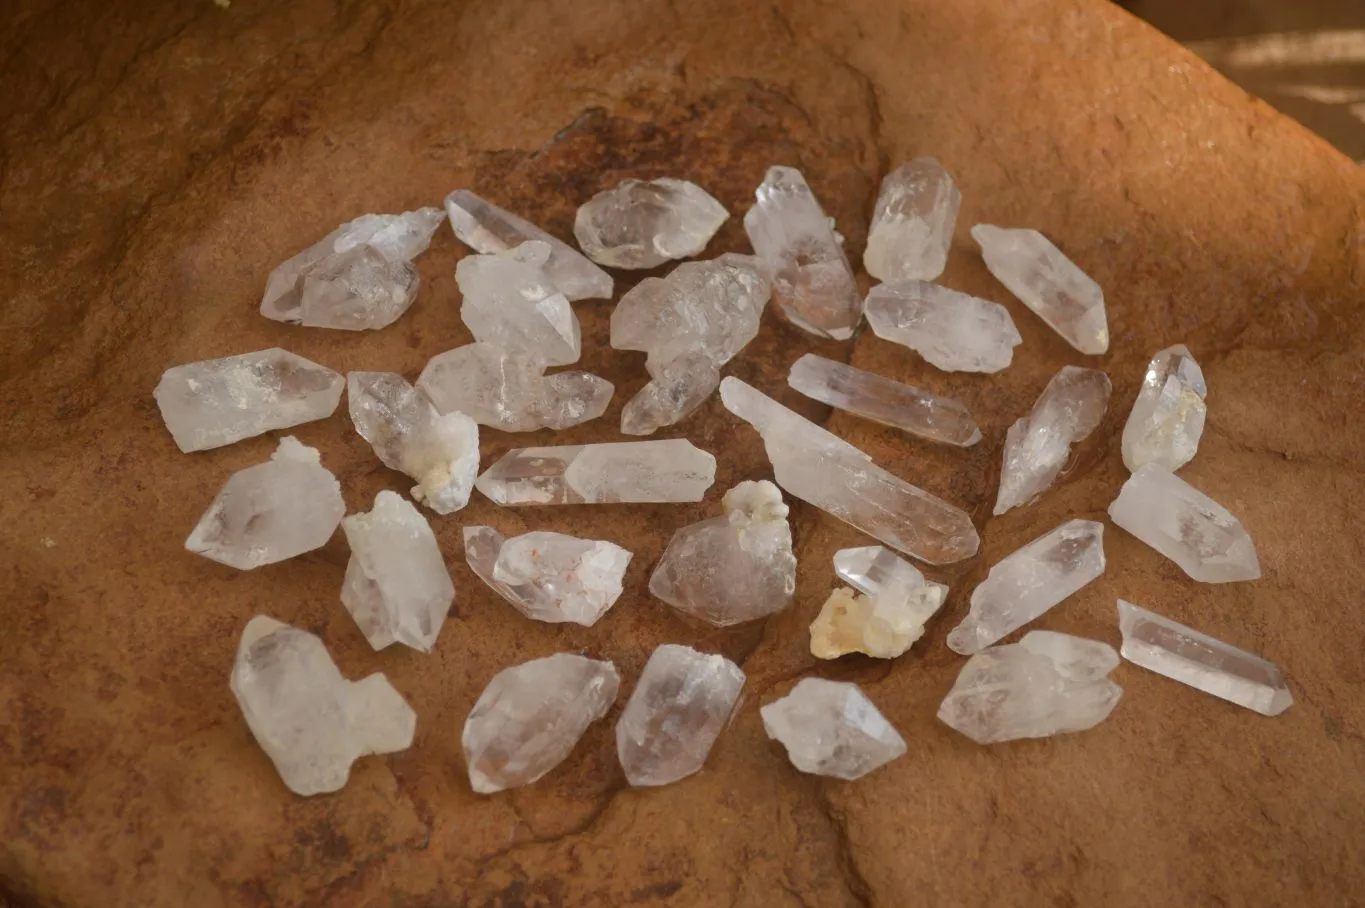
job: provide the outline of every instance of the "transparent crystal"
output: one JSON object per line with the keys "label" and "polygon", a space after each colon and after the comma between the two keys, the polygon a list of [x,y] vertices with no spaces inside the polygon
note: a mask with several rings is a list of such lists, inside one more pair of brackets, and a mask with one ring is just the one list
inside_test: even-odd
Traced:
{"label": "transparent crystal", "polygon": [[1012,363],[1013,348],[1023,342],[1007,309],[995,303],[924,281],[904,281],[874,286],[866,298],[865,313],[869,326],[878,337],[917,351],[929,364],[946,371],[994,373],[1008,367]]}
{"label": "transparent crystal", "polygon": [[[877,595],[883,587],[896,585],[913,587],[928,583],[919,570],[886,547],[877,545],[843,549],[836,552],[833,557],[834,568],[837,576],[859,591],[871,596]],[[940,584],[928,584],[934,586],[943,586]]]}
{"label": "transparent crystal", "polygon": [[504,506],[597,503],[659,503],[700,501],[714,481],[716,458],[684,439],[513,449],[484,472],[476,482],[476,487],[493,502]]}
{"label": "transparent crystal", "polygon": [[679,354],[662,367],[651,369],[652,379],[622,408],[621,433],[629,435],[648,435],[660,428],[676,424],[703,404],[719,385],[720,377],[719,369],[709,354],[701,351]]}
{"label": "transparent crystal", "polygon": [[1175,345],[1158,352],[1148,365],[1142,385],[1123,431],[1122,450],[1125,465],[1133,472],[1151,462],[1173,472],[1191,460],[1196,453],[1205,423],[1207,390],[1202,370],[1184,345]]}
{"label": "transparent crystal", "polygon": [[465,555],[472,570],[487,584],[528,618],[549,623],[574,623],[591,627],[610,609],[622,592],[624,574],[633,554],[612,542],[590,540],[548,531],[531,532],[507,540],[489,526],[464,527]]}
{"label": "transparent crystal", "polygon": [[904,164],[887,174],[881,182],[863,259],[867,272],[881,281],[917,280],[934,280],[944,271],[962,197],[948,172],[933,157],[921,157]]}
{"label": "transparent crystal", "polygon": [[760,712],[766,733],[783,744],[793,765],[802,772],[848,780],[857,779],[906,753],[906,742],[855,684],[808,677],[800,681],[788,695],[761,708]]}
{"label": "transparent crystal", "polygon": [[587,256],[600,264],[626,269],[648,269],[669,261],[699,255],[729,215],[723,205],[695,183],[671,178],[649,180],[627,179],[611,189],[598,193],[578,209],[574,229],[576,239]]}
{"label": "transparent crystal", "polygon": [[529,241],[504,253],[466,256],[457,263],[456,279],[462,295],[461,317],[477,340],[528,356],[541,365],[563,365],[578,361],[581,349],[580,326],[567,297],[554,286],[543,267],[548,260],[551,248],[543,242]]}

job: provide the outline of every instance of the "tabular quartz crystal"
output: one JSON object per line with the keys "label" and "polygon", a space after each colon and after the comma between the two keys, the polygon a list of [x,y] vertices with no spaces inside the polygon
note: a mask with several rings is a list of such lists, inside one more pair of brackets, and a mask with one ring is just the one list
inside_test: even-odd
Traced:
{"label": "tabular quartz crystal", "polygon": [[992,567],[986,579],[972,593],[969,614],[948,636],[947,643],[952,650],[964,655],[976,653],[1040,616],[1102,574],[1106,565],[1103,547],[1103,523],[1076,519],[1066,522],[1007,556]]}
{"label": "tabular quartz crystal", "polygon": [[923,635],[926,621],[944,604],[948,589],[945,585],[926,580],[917,569],[881,545],[840,550],[834,557],[835,572],[858,590],[835,589],[811,626],[811,653],[819,659],[832,659],[856,652],[879,658],[893,658],[904,653]]}
{"label": "tabular quartz crystal", "polygon": [[933,157],[920,157],[900,166],[883,177],[874,210],[863,260],[867,272],[881,281],[935,280],[944,271],[960,206],[960,193],[948,172]]}
{"label": "tabular quartz crystal", "polygon": [[543,365],[564,365],[577,361],[581,351],[580,325],[567,297],[551,282],[544,268],[550,254],[550,247],[541,241],[528,241],[506,252],[492,255],[468,255],[459,261],[456,268],[456,280],[462,294],[461,317],[477,340],[528,356]]}
{"label": "tabular quartz crystal", "polygon": [[326,545],[346,512],[338,480],[321,464],[319,452],[289,436],[282,438],[270,461],[235,472],[212,502],[184,544],[187,550],[229,566],[247,571],[294,557]]}
{"label": "tabular quartz crystal", "polygon": [[972,228],[971,234],[981,246],[986,265],[995,277],[1079,352],[1090,355],[1099,355],[1108,351],[1109,332],[1102,288],[1037,230],[999,227],[981,224]]}
{"label": "tabular quartz crystal", "polygon": [[721,655],[707,655],[684,645],[664,644],[654,650],[616,726],[618,758],[632,787],[667,785],[698,772],[730,717],[744,685],[746,676],[738,666]]}
{"label": "tabular quartz crystal", "polygon": [[577,210],[574,228],[575,237],[586,255],[599,264],[626,269],[648,269],[673,260],[699,255],[729,215],[725,207],[699,186],[688,181],[669,178],[648,180],[626,179],[613,188],[597,193]]}
{"label": "tabular quartz crystal", "polygon": [[1008,367],[1012,363],[1013,349],[1023,341],[1008,311],[998,304],[931,283],[911,280],[878,285],[869,291],[864,309],[869,326],[878,337],[916,351],[930,364],[944,371],[993,373]]}
{"label": "tabular quartz crystal", "polygon": [[476,702],[463,727],[462,744],[471,785],[476,793],[491,793],[536,782],[566,759],[589,725],[603,717],[615,701],[621,678],[612,662],[595,660],[571,653],[560,653],[507,668],[495,675]]}
{"label": "tabular quartz crystal", "polygon": [[725,494],[722,505],[727,515],[685,526],[674,534],[650,579],[650,593],[683,612],[717,626],[727,626],[765,617],[790,605],[795,588],[796,564],[786,506],[777,487],[767,480],[741,482]]}
{"label": "tabular quartz crystal", "polygon": [[154,392],[164,423],[182,452],[212,449],[273,430],[288,428],[330,416],[337,408],[345,382],[341,374],[283,349],[275,348],[245,354],[190,363],[165,370]]}
{"label": "tabular quartz crystal", "polygon": [[904,754],[907,748],[904,739],[855,684],[809,677],[800,681],[788,695],[761,708],[760,712],[765,730],[769,737],[782,743],[792,764],[802,772],[848,780],[858,779]]}
{"label": "tabular quartz crystal", "polygon": [[494,503],[505,506],[598,503],[663,503],[700,501],[715,479],[716,458],[684,439],[513,449],[476,479],[476,487]]}
{"label": "tabular quartz crystal", "polygon": [[624,574],[633,554],[612,542],[584,539],[548,531],[531,532],[507,540],[493,528],[485,526],[464,527],[465,554],[469,566],[482,580],[526,617],[549,623],[574,623],[591,627],[610,609],[622,592]]}
{"label": "tabular quartz crystal", "polygon": [[302,796],[337,791],[346,785],[352,763],[361,756],[405,751],[411,744],[415,732],[416,714],[381,672],[353,682],[343,677],[318,637],[259,614],[248,623],[243,633],[229,683],[253,737],[270,758],[288,789]]}
{"label": "tabular quartz crystal", "polygon": [[840,340],[849,339],[861,318],[862,302],[840,237],[800,172],[792,167],[773,166],[756,192],[757,202],[743,219],[750,242],[772,283],[773,297],[791,322],[812,333]]}
{"label": "tabular quartz crystal", "polygon": [[1205,423],[1207,389],[1202,371],[1185,346],[1176,345],[1159,351],[1148,365],[1142,385],[1122,434],[1122,453],[1125,464],[1131,472],[1151,463],[1173,472],[1190,461],[1196,453]]}
{"label": "tabular quartz crystal", "polygon": [[342,602],[372,647],[377,651],[397,642],[422,652],[431,652],[456,593],[434,533],[420,512],[396,493],[386,490],[379,492],[370,512],[347,516],[341,523],[352,552],[341,591]]}

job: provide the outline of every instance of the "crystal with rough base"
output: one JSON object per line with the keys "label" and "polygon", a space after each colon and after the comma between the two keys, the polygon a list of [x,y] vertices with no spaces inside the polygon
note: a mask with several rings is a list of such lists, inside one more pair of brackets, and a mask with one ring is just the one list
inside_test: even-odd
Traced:
{"label": "crystal with rough base", "polygon": [[995,303],[924,281],[906,281],[874,286],[867,296],[864,310],[869,326],[878,337],[916,351],[930,364],[944,371],[992,373],[1005,369],[1012,363],[1013,349],[1023,341],[1007,309]]}
{"label": "crystal with rough base", "polygon": [[622,592],[624,574],[633,554],[612,542],[590,540],[548,531],[526,533],[508,540],[489,526],[469,526],[464,528],[465,555],[469,566],[482,580],[526,617],[549,623],[569,622],[591,627],[610,609]]}
{"label": "crystal with rough base", "polygon": [[792,764],[802,772],[848,780],[857,779],[905,754],[906,742],[855,684],[810,677],[800,681],[788,695],[761,708],[761,716],[767,736],[782,743]]}
{"label": "crystal with rough base", "polygon": [[550,256],[550,247],[543,242],[529,241],[501,254],[464,256],[456,266],[456,279],[462,295],[461,316],[476,340],[525,355],[541,365],[564,365],[577,361],[581,351],[580,325],[567,297],[554,286],[543,267]]}
{"label": "crystal with rough base", "polygon": [[684,439],[665,440],[513,449],[484,472],[476,481],[476,487],[494,503],[502,505],[552,505],[594,503],[659,503],[700,501],[715,479],[716,458]]}
{"label": "crystal with rough base", "polygon": [[586,255],[599,264],[626,269],[648,269],[669,261],[699,255],[729,215],[725,207],[699,186],[688,181],[668,178],[646,181],[626,179],[613,188],[599,192],[577,210],[574,228],[575,237]]}
{"label": "crystal with rough base", "polygon": [[1202,371],[1185,346],[1175,345],[1158,352],[1148,365],[1140,390],[1122,434],[1122,453],[1125,464],[1131,472],[1151,463],[1173,472],[1190,461],[1196,453],[1205,423],[1207,389]]}
{"label": "crystal with rough base", "polygon": [[887,174],[881,182],[863,258],[867,272],[881,281],[933,280],[943,273],[946,263],[962,197],[951,177],[934,157],[921,157],[904,164]]}
{"label": "crystal with rough base", "polygon": [[878,658],[893,658],[904,653],[923,635],[925,622],[942,606],[949,589],[944,585],[926,580],[917,569],[881,545],[840,550],[834,557],[835,572],[857,589],[859,593],[843,588],[834,590],[811,626],[811,651],[818,659],[833,659],[856,651]]}

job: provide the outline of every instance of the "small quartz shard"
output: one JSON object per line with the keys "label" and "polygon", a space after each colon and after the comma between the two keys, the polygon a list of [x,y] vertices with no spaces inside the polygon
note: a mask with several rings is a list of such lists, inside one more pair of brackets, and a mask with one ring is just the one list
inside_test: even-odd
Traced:
{"label": "small quartz shard", "polygon": [[861,317],[862,302],[840,238],[800,171],[789,167],[773,166],[756,192],[757,202],[743,219],[750,242],[772,283],[772,295],[788,318],[796,325],[816,335],[842,340],[850,338]]}
{"label": "small quartz shard", "polygon": [[345,382],[339,373],[277,347],[246,354],[190,363],[168,369],[163,374],[154,393],[164,422],[182,452],[213,449],[273,430],[288,428],[330,416],[337,408]]}
{"label": "small quartz shard", "polygon": [[962,197],[952,178],[935,158],[921,157],[904,164],[887,174],[880,186],[863,259],[867,273],[882,281],[930,281],[940,276],[945,268]]}
{"label": "small quartz shard", "polygon": [[667,785],[698,772],[730,717],[746,680],[744,672],[735,664],[721,655],[707,655],[684,645],[665,644],[655,648],[616,726],[618,758],[632,787]]}
{"label": "small quartz shard", "polygon": [[1076,519],[1066,522],[1007,556],[991,568],[987,577],[972,593],[969,614],[948,636],[947,643],[952,650],[964,655],[976,653],[1040,616],[1102,574],[1106,565],[1103,547],[1103,525],[1094,521]]}
{"label": "small quartz shard", "polygon": [[724,206],[699,186],[688,181],[668,178],[646,181],[627,179],[611,189],[597,193],[577,210],[574,229],[576,239],[587,256],[599,264],[626,269],[648,269],[669,261],[699,255],[729,215]]}
{"label": "small quartz shard", "polygon": [[765,730],[769,737],[782,743],[792,764],[802,772],[854,781],[902,755],[906,752],[906,742],[855,684],[810,677],[800,681],[788,695],[763,707],[760,711]]}
{"label": "small quartz shard", "polygon": [[1177,476],[1155,464],[1149,464],[1134,472],[1107,511],[1114,523],[1173,561],[1193,579],[1211,583],[1259,579],[1261,572],[1253,541],[1239,520],[1219,504]]}
{"label": "small quartz shard", "polygon": [[797,561],[793,553],[787,506],[775,484],[765,481],[743,481],[726,493],[722,503],[727,515],[699,522],[676,531],[650,579],[649,589],[653,595],[681,611],[717,626],[728,626],[768,616],[790,605],[795,587]]}
{"label": "small quartz shard", "polygon": [[346,512],[338,481],[320,462],[319,452],[289,436],[282,438],[271,460],[233,473],[185,542],[186,549],[209,559],[244,571],[295,557],[326,545]]}
{"label": "small quartz shard", "polygon": [[1111,388],[1107,375],[1099,370],[1065,366],[1053,377],[1028,414],[1015,422],[1007,432],[1004,448],[1002,472],[994,514],[1000,515],[1013,508],[1031,503],[1052,486],[1066,464],[1072,445],[1085,439],[1097,428],[1106,411]]}
{"label": "small quartz shard", "polygon": [[613,663],[561,652],[505,669],[494,676],[479,698],[463,726],[462,743],[471,785],[476,793],[491,793],[535,782],[563,762],[590,725],[607,714],[619,691],[620,677]]}
{"label": "small quartz shard", "polygon": [[1123,432],[1122,451],[1124,462],[1130,471],[1135,471],[1151,462],[1173,473],[1191,460],[1196,453],[1205,423],[1207,390],[1202,370],[1184,345],[1175,345],[1158,352],[1148,365],[1141,388]]}
{"label": "small quartz shard", "polygon": [[976,444],[982,437],[979,428],[964,405],[960,402],[813,354],[805,354],[792,365],[787,383],[800,393],[834,407],[932,441],[964,447]]}
{"label": "small quartz shard", "polygon": [[693,412],[706,401],[719,385],[720,375],[718,366],[706,352],[696,351],[678,355],[662,367],[651,369],[651,380],[622,409],[621,434],[641,436],[651,434],[661,428],[675,424]]}
{"label": "small quartz shard", "polygon": [[1118,605],[1123,657],[1133,663],[1217,697],[1267,716],[1276,716],[1291,707],[1293,699],[1281,671],[1275,664],[1133,604],[1120,599]]}
{"label": "small quartz shard", "polygon": [[580,325],[568,299],[550,280],[544,268],[551,251],[547,243],[530,240],[502,254],[464,256],[456,266],[456,279],[462,295],[461,317],[477,340],[529,357],[541,365],[564,365],[577,361],[581,351]]}
{"label": "small quartz shard", "polygon": [[513,449],[484,472],[476,481],[476,487],[494,503],[506,506],[599,503],[663,503],[700,501],[715,479],[716,458],[684,439]]}
{"label": "small quartz shard", "polygon": [[610,609],[622,592],[624,574],[633,554],[612,542],[583,539],[554,532],[543,531],[527,533],[507,540],[489,526],[464,527],[466,561],[478,576],[526,617],[549,623],[574,623],[591,627]]}
{"label": "small quartz shard", "polygon": [[930,283],[912,280],[878,285],[869,292],[865,305],[865,314],[869,325],[877,336],[916,351],[928,362],[941,370],[988,373],[1001,371],[1012,363],[1013,349],[1023,341],[1008,311],[998,304]]}
{"label": "small quartz shard", "polygon": [[811,651],[817,658],[830,659],[857,652],[878,658],[894,658],[904,653],[923,635],[925,622],[942,606],[948,591],[947,586],[926,580],[917,569],[881,545],[838,551],[834,557],[835,571],[860,592],[843,588],[834,590],[811,627]]}
{"label": "small quartz shard", "polygon": [[373,674],[357,682],[345,680],[318,637],[265,616],[256,616],[245,626],[229,684],[253,736],[272,761],[286,786],[298,795],[310,795],[340,790],[346,784],[352,763],[361,756],[403,751],[413,743],[416,714],[382,674]]}
{"label": "small quartz shard", "polygon": [[971,229],[971,234],[981,247],[986,266],[998,280],[1079,352],[1097,356],[1108,351],[1109,335],[1102,288],[1037,230],[998,227],[981,223]]}

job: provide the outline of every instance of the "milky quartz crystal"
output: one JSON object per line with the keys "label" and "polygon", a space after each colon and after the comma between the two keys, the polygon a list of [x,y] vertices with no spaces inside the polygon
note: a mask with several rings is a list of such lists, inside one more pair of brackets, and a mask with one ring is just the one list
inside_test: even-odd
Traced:
{"label": "milky quartz crystal", "polygon": [[684,439],[512,449],[476,480],[476,487],[494,503],[502,505],[552,505],[594,503],[659,503],[700,501],[715,479],[716,458]]}
{"label": "milky quartz crystal", "polygon": [[661,178],[648,181],[627,179],[610,189],[598,193],[577,210],[574,232],[580,246],[589,258],[603,265],[627,269],[648,269],[669,261],[699,255],[729,215],[725,207],[698,185],[684,180]]}
{"label": "milky quartz crystal", "polygon": [[1190,461],[1196,453],[1205,423],[1207,389],[1202,371],[1185,346],[1176,345],[1159,351],[1148,365],[1144,379],[1122,435],[1122,451],[1125,464],[1131,472],[1151,463],[1173,472]]}
{"label": "milky quartz crystal", "polygon": [[906,753],[906,742],[855,684],[809,677],[800,681],[788,695],[761,708],[760,712],[766,733],[784,746],[793,765],[802,772],[848,780],[857,779]]}
{"label": "milky quartz crystal", "polygon": [[508,540],[489,526],[469,526],[464,528],[465,555],[469,566],[482,580],[526,617],[549,623],[569,622],[591,627],[610,609],[622,592],[624,574],[633,554],[612,542],[584,539],[549,531],[530,532]]}
{"label": "milky quartz crystal", "polygon": [[836,588],[811,626],[811,651],[817,658],[830,659],[857,652],[879,658],[893,658],[904,653],[923,635],[926,621],[942,606],[948,591],[947,586],[926,580],[917,569],[881,545],[841,550],[834,556],[835,572],[856,589]]}
{"label": "milky quartz crystal", "polygon": [[867,296],[864,309],[868,324],[877,336],[916,351],[930,364],[944,371],[993,373],[1008,367],[1012,363],[1013,349],[1023,341],[1008,311],[998,304],[924,281],[908,280],[874,286]]}
{"label": "milky quartz crystal", "polygon": [[405,751],[412,743],[416,721],[416,714],[382,674],[377,673],[355,682],[345,680],[318,637],[265,616],[256,616],[248,623],[242,635],[231,677],[230,686],[253,736],[272,761],[286,786],[296,794],[307,795],[336,791],[346,785],[352,763],[361,756]]}
{"label": "milky quartz crystal", "polygon": [[902,165],[883,177],[875,206],[863,259],[867,273],[882,281],[934,280],[944,271],[962,198],[951,177],[938,161],[930,157],[921,157]]}
{"label": "milky quartz crystal", "polygon": [[788,606],[795,590],[796,568],[787,508],[777,487],[767,480],[742,482],[726,493],[721,504],[727,515],[686,526],[675,533],[651,577],[649,587],[651,594],[688,614],[721,627],[765,617]]}
{"label": "milky quartz crystal", "polygon": [[185,452],[212,449],[273,430],[288,428],[330,416],[338,406],[345,381],[339,373],[282,349],[274,348],[245,354],[190,363],[165,370],[154,392],[163,420],[179,448]]}
{"label": "milky quartz crystal", "polygon": [[270,460],[233,473],[184,543],[187,550],[243,571],[282,561],[326,545],[346,512],[339,485],[333,474],[321,465],[319,452],[289,436],[282,439]]}
{"label": "milky quartz crystal", "polygon": [[1002,472],[994,513],[998,515],[1031,502],[1052,486],[1066,464],[1072,445],[1088,437],[1098,426],[1106,411],[1111,388],[1108,376],[1099,370],[1065,366],[1053,377],[1028,414],[1017,420],[1007,432],[1004,448]]}
{"label": "milky quartz crystal", "polygon": [[580,325],[567,297],[552,283],[544,269],[551,251],[547,243],[530,240],[502,254],[464,256],[456,266],[456,279],[462,296],[461,317],[477,341],[529,356],[542,365],[563,365],[578,361],[581,349]]}

